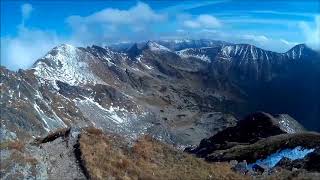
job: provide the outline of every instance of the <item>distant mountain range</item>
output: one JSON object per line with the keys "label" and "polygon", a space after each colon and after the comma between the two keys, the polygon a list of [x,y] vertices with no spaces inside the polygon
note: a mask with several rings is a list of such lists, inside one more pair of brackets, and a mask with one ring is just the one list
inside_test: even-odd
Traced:
{"label": "distant mountain range", "polygon": [[70,126],[74,127],[93,126],[108,131],[119,133],[130,139],[148,133],[159,139],[170,143],[183,145],[196,144],[203,138],[210,136],[227,127],[234,125],[238,119],[251,112],[259,110],[265,111],[275,114],[288,114],[297,120],[308,129],[320,131],[320,82],[320,54],[301,43],[283,54],[265,50],[248,44],[234,44],[221,41],[205,40],[168,40],[118,44],[107,47],[92,46],[84,48],[63,44],[52,49],[42,58],[36,61],[32,68],[15,72],[1,66],[1,118],[3,125],[1,129],[1,139],[20,138],[24,139],[45,134],[49,131],[59,128]]}
{"label": "distant mountain range", "polygon": [[[219,45],[231,45],[232,43],[221,41],[206,39],[193,40],[193,39],[179,39],[175,40],[161,40],[151,41],[166,47],[174,51],[177,51],[188,48],[194,48],[209,47],[213,47]],[[136,44],[139,48],[141,48],[145,46],[148,42],[149,41],[142,41],[140,42],[129,42],[117,43],[109,45],[109,47],[113,48],[115,50],[121,51],[125,51]]]}

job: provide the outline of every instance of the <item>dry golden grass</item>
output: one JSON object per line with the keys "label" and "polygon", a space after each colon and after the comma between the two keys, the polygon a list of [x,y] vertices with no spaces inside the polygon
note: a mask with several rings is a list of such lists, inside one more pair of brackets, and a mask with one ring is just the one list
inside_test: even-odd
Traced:
{"label": "dry golden grass", "polygon": [[289,170],[282,169],[278,169],[278,172],[274,173],[269,176],[265,176],[261,175],[261,177],[256,178],[258,179],[271,180],[319,180],[320,178],[320,173],[318,172],[308,172],[304,170],[289,171]]}
{"label": "dry golden grass", "polygon": [[82,159],[85,167],[91,179],[106,179],[110,178],[119,179],[170,179],[249,179],[247,177],[240,175],[232,171],[227,163],[220,163],[210,164],[192,156],[175,150],[167,145],[164,144],[147,136],[141,138],[131,147],[128,146],[122,138],[114,135],[106,135],[101,132],[98,133],[92,129],[81,134],[79,141]]}

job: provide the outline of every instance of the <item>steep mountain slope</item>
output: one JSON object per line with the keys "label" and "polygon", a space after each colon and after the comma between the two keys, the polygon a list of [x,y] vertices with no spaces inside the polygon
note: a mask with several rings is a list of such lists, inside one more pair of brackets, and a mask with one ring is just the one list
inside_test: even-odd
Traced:
{"label": "steep mountain slope", "polygon": [[276,53],[245,44],[231,44],[218,41],[192,40],[170,42],[165,40],[161,44],[153,41],[149,41],[143,44],[136,44],[122,52],[96,46],[84,48],[67,45],[62,45],[54,48],[36,62],[31,69],[12,72],[1,66],[1,120],[4,124],[1,128],[1,139],[30,138],[34,136],[43,135],[55,129],[70,126],[76,127],[93,126],[104,130],[122,134],[129,139],[148,133],[166,142],[180,145],[197,144],[201,139],[213,135],[219,131],[235,124],[238,118],[252,111],[262,110],[274,113],[286,113],[291,115],[308,128],[315,130],[320,127],[315,117],[320,117],[319,104],[319,87],[317,83],[319,79],[319,55],[304,45],[299,45],[284,53]]}
{"label": "steep mountain slope", "polygon": [[[120,53],[95,46],[86,48],[77,48],[66,44],[55,48],[35,63],[34,67],[25,71],[13,72],[1,67],[2,91],[1,102],[2,120],[4,125],[1,129],[2,139],[26,138],[45,134],[49,131],[68,126],[74,126],[79,127],[92,125],[105,130],[120,133],[130,138],[134,138],[139,135],[149,133],[160,139],[172,143],[184,144],[195,143],[202,138],[207,136],[235,122],[235,118],[220,112],[223,107],[216,92],[210,91],[203,93],[198,89],[203,86],[201,81],[197,82],[198,76],[181,70],[182,60],[173,52],[151,41],[145,48],[140,55],[133,58],[124,53]],[[217,127],[208,128],[201,123],[217,123]],[[214,115],[210,115],[216,103],[218,112]],[[174,59],[180,60],[181,63],[177,63]]]}
{"label": "steep mountain slope", "polygon": [[41,138],[36,139],[36,141],[28,142],[16,140],[0,146],[1,157],[0,172],[0,177],[5,180],[14,179],[178,179],[246,179],[250,177],[232,171],[231,166],[227,163],[209,163],[181,151],[148,136],[139,137],[136,141],[129,142],[121,136],[111,133],[103,133],[100,129],[86,128],[84,129],[61,129]]}
{"label": "steep mountain slope", "polygon": [[234,45],[225,45],[220,47],[190,48],[176,52],[184,58],[196,58],[208,63],[209,67],[206,73],[208,77],[207,84],[214,84],[214,89],[218,86],[228,90],[231,85],[239,88],[243,94],[242,98],[248,103],[246,112],[261,110],[274,113],[288,113],[297,119],[308,128],[319,131],[319,125],[318,118],[320,114],[319,94],[320,90],[319,82],[320,76],[320,58],[319,54],[303,44],[298,45],[294,47],[287,52],[283,53],[278,53],[264,50],[251,45],[243,44],[238,44]]}

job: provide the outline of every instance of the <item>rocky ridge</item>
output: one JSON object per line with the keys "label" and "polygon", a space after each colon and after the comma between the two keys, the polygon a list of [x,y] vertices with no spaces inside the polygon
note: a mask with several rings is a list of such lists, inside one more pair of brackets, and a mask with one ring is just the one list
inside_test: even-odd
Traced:
{"label": "rocky ridge", "polygon": [[[317,94],[320,89],[315,83],[320,77],[319,54],[304,45],[299,45],[284,53],[271,52],[247,44],[236,44],[207,40],[187,40],[183,41],[149,41],[145,43],[138,43],[126,49],[94,46],[83,48],[64,44],[54,48],[36,62],[30,69],[13,72],[1,66],[1,94],[0,99],[1,119],[0,138],[4,153],[10,154],[7,145],[16,141],[29,142],[36,138],[45,136],[62,128],[82,128],[91,126],[101,129],[106,133],[121,134],[129,143],[146,134],[181,149],[188,145],[197,145],[203,138],[219,136],[220,144],[213,147],[213,151],[220,150],[224,151],[242,144],[248,145],[258,143],[260,139],[276,136],[290,138],[291,136],[281,134],[301,132],[303,128],[290,115],[294,117],[308,129],[312,128],[316,131],[319,127],[315,117],[319,117],[319,100]],[[248,121],[237,122],[246,113],[262,109],[278,115],[273,116],[264,114],[260,115],[271,121],[263,121],[272,130],[266,134],[259,134],[260,128],[254,128],[266,125]],[[244,141],[235,139],[223,139],[227,137],[238,137],[243,127],[247,127],[251,133],[245,136]],[[210,156],[213,161],[219,160],[224,157]],[[32,172],[21,165],[21,171]],[[229,160],[240,159],[233,156]],[[237,129],[241,123],[246,124]],[[75,173],[75,177],[83,176]],[[42,168],[37,172],[42,174]]]}
{"label": "rocky ridge", "polygon": [[[318,133],[305,131],[301,126],[296,123],[289,125],[285,123],[281,119],[277,119],[271,115],[263,112],[258,112],[248,116],[244,119],[239,121],[236,126],[227,128],[219,132],[213,136],[202,140],[198,146],[194,147],[189,147],[184,150],[187,152],[193,154],[210,162],[232,162],[234,169],[240,173],[253,175],[255,177],[265,178],[277,174],[279,171],[288,170],[292,172],[295,170],[311,172],[319,173],[320,171],[319,164],[316,162],[319,157],[320,141],[320,134]],[[320,176],[317,174],[316,176],[309,179],[315,179]],[[273,167],[268,167],[266,166],[274,163]],[[288,152],[286,156],[283,152],[285,151]],[[290,154],[291,149],[294,153]],[[297,159],[289,159],[288,157],[293,158]],[[307,155],[303,155],[305,152]]]}

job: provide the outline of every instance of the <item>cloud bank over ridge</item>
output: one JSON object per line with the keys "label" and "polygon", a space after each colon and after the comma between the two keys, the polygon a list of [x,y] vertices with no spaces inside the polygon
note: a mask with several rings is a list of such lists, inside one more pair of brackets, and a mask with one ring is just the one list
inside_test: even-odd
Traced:
{"label": "cloud bank over ridge", "polygon": [[[220,16],[204,13],[193,14],[184,10],[181,5],[159,10],[154,8],[148,4],[143,2],[139,2],[127,8],[115,8],[109,7],[95,11],[85,15],[75,14],[67,16],[63,19],[64,25],[70,29],[70,34],[64,35],[57,33],[55,29],[45,29],[34,26],[26,26],[27,22],[37,10],[32,4],[22,4],[20,8],[20,24],[16,25],[17,34],[13,35],[1,36],[1,64],[11,69],[16,70],[20,68],[28,68],[39,58],[56,45],[63,43],[72,44],[76,46],[88,46],[93,44],[102,45],[119,42],[150,40],[161,39],[198,39],[203,38],[221,40],[237,43],[249,43],[270,50],[281,52],[288,50],[293,46],[299,43],[305,43],[315,49],[320,49],[319,44],[320,30],[320,15],[316,15],[313,23],[303,21],[291,22],[293,24],[298,24],[298,29],[306,41],[293,41],[289,39],[274,37],[267,31],[258,32],[249,30],[247,31],[240,31],[234,30],[236,25],[233,23],[250,23],[250,21],[267,26],[270,21],[262,19],[258,21],[247,17],[237,17],[231,20],[228,14],[220,14]],[[200,8],[207,5],[215,5],[219,3],[223,3],[226,1],[218,1],[214,3],[197,4],[184,6],[189,10],[196,8]],[[275,20],[275,23],[284,24],[288,21],[283,21],[284,23]],[[255,13],[266,13],[263,11]],[[272,11],[274,15],[276,11]]]}

